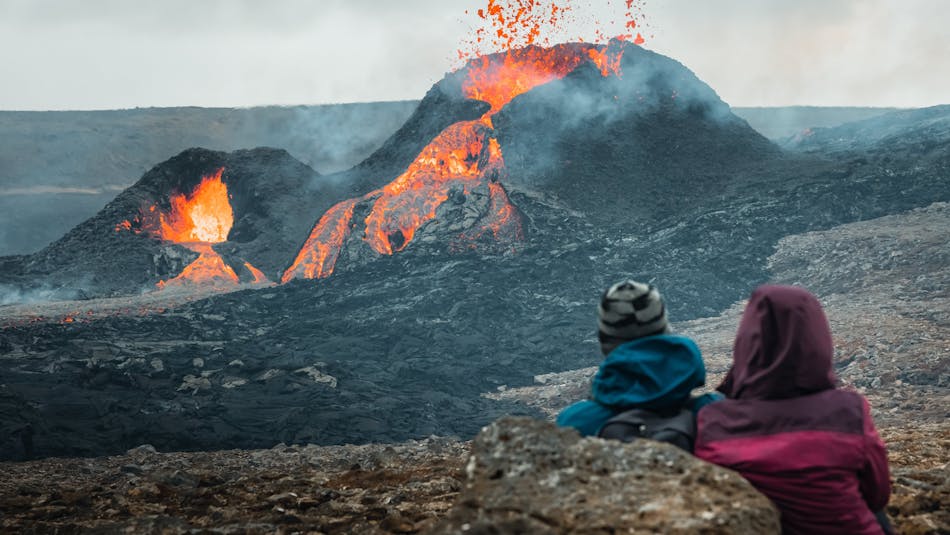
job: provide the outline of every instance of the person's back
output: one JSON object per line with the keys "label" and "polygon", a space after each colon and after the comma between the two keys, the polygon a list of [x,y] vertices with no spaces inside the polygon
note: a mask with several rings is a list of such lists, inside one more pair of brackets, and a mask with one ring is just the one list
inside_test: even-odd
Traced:
{"label": "person's back", "polygon": [[763,286],[754,293],[743,316],[734,347],[734,363],[720,389],[728,399],[704,407],[698,414],[695,453],[700,458],[738,471],[778,506],[782,516],[783,533],[883,533],[874,512],[883,509],[889,499],[890,487],[886,451],[874,427],[866,400],[859,394],[835,388],[832,360],[833,349],[830,330],[819,302],[808,292],[795,287]]}
{"label": "person's back", "polygon": [[593,380],[591,399],[572,404],[558,415],[557,424],[564,427],[573,427],[585,436],[597,435],[608,420],[626,410],[634,408],[662,411],[684,407],[695,410],[719,397],[710,395],[693,398],[690,393],[693,389],[705,384],[705,369],[698,347],[688,338],[670,333],[663,301],[656,289],[649,285],[631,281],[625,281],[614,285],[604,293],[599,309],[599,331],[598,336],[605,359]]}

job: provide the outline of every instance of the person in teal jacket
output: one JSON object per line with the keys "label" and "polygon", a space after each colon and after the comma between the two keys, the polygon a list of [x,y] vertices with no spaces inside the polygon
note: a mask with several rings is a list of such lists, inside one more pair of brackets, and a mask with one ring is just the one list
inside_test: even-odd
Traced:
{"label": "person in teal jacket", "polygon": [[590,399],[575,403],[563,410],[557,417],[558,426],[574,428],[584,436],[596,436],[608,419],[621,412],[635,408],[663,411],[686,407],[696,412],[703,406],[723,398],[720,394],[711,393],[693,397],[691,391],[705,384],[705,368],[699,348],[689,337],[671,334],[663,300],[656,288],[651,285],[628,280],[615,284],[604,293],[599,308],[599,339],[602,351],[606,357],[593,379]]}

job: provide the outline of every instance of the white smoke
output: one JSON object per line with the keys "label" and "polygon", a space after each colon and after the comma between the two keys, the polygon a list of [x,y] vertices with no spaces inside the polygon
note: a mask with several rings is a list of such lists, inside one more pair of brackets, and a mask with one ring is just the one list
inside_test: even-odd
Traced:
{"label": "white smoke", "polygon": [[45,285],[35,288],[30,288],[26,289],[10,285],[0,284],[0,306],[34,304],[68,300],[73,300],[81,297],[81,292],[75,289],[52,288],[51,286]]}

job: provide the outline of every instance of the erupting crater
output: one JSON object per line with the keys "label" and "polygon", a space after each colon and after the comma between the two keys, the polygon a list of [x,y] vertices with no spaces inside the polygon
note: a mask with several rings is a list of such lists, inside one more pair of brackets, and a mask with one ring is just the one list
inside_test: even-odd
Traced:
{"label": "erupting crater", "polygon": [[451,191],[459,190],[467,197],[477,188],[488,189],[490,208],[474,229],[469,229],[452,240],[451,250],[461,250],[490,234],[496,240],[514,242],[523,240],[524,235],[520,213],[510,201],[501,181],[508,177],[501,148],[494,132],[492,117],[515,97],[538,86],[563,77],[585,62],[592,62],[604,77],[621,75],[620,62],[623,52],[623,46],[571,43],[548,47],[530,46],[472,59],[459,73],[463,80],[460,88],[466,98],[487,102],[491,108],[476,120],[457,122],[446,128],[426,146],[404,172],[388,184],[361,197],[340,202],[329,209],[317,222],[305,243],[281,278],[283,283],[295,278],[323,278],[331,275],[342,248],[360,222],[353,220],[356,207],[363,204],[370,206],[368,214],[362,222],[362,240],[379,255],[391,255],[406,248],[422,226],[436,218],[439,207],[448,200]]}
{"label": "erupting crater", "polygon": [[[116,231],[129,231],[163,241],[175,243],[199,254],[198,258],[189,264],[174,278],[160,281],[155,285],[159,288],[200,286],[233,286],[239,283],[238,275],[213,248],[213,244],[225,242],[235,220],[226,184],[222,181],[223,167],[213,173],[202,177],[201,181],[189,194],[175,193],[169,197],[169,209],[164,211],[154,204],[140,211],[139,215],[130,220],[124,220],[116,226]],[[244,267],[251,273],[255,283],[266,282],[266,276],[247,262]]]}

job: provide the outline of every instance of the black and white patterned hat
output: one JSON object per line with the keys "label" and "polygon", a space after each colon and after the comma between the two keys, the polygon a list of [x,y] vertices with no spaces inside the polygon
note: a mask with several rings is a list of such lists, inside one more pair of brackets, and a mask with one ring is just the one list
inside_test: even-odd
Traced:
{"label": "black and white patterned hat", "polygon": [[613,285],[603,295],[599,308],[599,331],[598,335],[602,351],[606,355],[619,345],[640,337],[669,332],[669,327],[664,303],[660,293],[651,285],[628,280]]}

